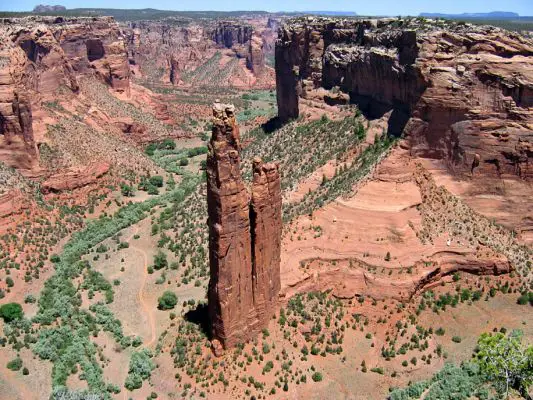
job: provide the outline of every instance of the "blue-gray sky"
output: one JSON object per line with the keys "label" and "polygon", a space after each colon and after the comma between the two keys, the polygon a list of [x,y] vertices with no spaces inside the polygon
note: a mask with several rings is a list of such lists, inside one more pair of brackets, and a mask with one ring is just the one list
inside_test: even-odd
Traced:
{"label": "blue-gray sky", "polygon": [[295,11],[324,10],[333,11],[354,11],[362,15],[417,15],[422,12],[460,13],[467,12],[510,11],[525,15],[533,15],[533,0],[432,0],[333,0],[268,0],[264,1],[242,0],[132,0],[55,0],[51,1],[43,0],[0,0],[0,10],[7,11],[21,11],[30,10],[40,2],[47,4],[60,4],[70,8],[142,8],[153,8],[169,10],[216,10],[225,11],[240,10]]}

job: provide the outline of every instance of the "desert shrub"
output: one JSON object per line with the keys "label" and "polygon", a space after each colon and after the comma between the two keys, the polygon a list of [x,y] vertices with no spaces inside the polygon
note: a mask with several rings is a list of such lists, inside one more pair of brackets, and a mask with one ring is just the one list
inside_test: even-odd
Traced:
{"label": "desert shrub", "polygon": [[149,178],[149,184],[154,186],[157,187],[162,187],[164,182],[164,180],[162,176],[157,175]]}
{"label": "desert shrub", "polygon": [[390,395],[390,400],[403,400],[420,399],[423,394],[426,393],[424,398],[430,400],[466,400],[472,398],[483,398],[478,395],[483,391],[483,380],[478,368],[475,365],[467,363],[461,366],[456,366],[452,364],[446,364],[442,370],[437,373],[429,380],[409,384],[407,388],[393,390]]}
{"label": "desert shrub", "polygon": [[189,160],[187,158],[183,158],[179,160],[179,165],[182,166],[187,166],[189,164]]}
{"label": "desert shrub", "polygon": [[153,357],[151,353],[148,349],[144,349],[137,352],[134,352],[131,357],[129,366],[128,375],[125,382],[125,388],[131,391],[141,388],[143,380],[150,378],[152,372],[155,367],[155,365],[151,358]]}
{"label": "desert shrub", "polygon": [[5,281],[6,281],[6,283],[9,289],[10,288],[14,286],[14,282],[12,278],[8,276]]}
{"label": "desert shrub", "polygon": [[107,246],[102,243],[103,244],[101,244],[96,248],[96,252],[99,253],[104,253],[108,251],[110,249]]}
{"label": "desert shrub", "polygon": [[18,357],[12,360],[7,363],[7,368],[13,371],[17,371],[21,369],[23,364],[22,358]]}
{"label": "desert shrub", "polygon": [[13,303],[8,303],[1,306],[0,307],[0,317],[6,322],[10,322],[15,320],[20,319],[23,317],[23,312],[22,307],[20,304],[12,302]]}
{"label": "desert shrub", "polygon": [[158,302],[158,308],[161,310],[167,310],[172,309],[176,306],[177,302],[177,298],[176,294],[170,291],[165,291],[161,297],[159,297]]}
{"label": "desert shrub", "polygon": [[154,256],[154,269],[159,270],[168,266],[168,262],[166,254],[160,251]]}
{"label": "desert shrub", "polygon": [[134,193],[134,189],[133,186],[125,184],[126,183],[121,183],[121,194],[126,197],[133,197]]}
{"label": "desert shrub", "polygon": [[322,381],[323,377],[321,373],[319,372],[314,372],[312,376],[312,380],[315,382],[318,382]]}
{"label": "desert shrub", "polygon": [[462,340],[461,337],[457,336],[453,336],[452,339],[453,342],[457,343],[461,343]]}
{"label": "desert shrub", "polygon": [[525,305],[529,303],[529,304],[533,306],[533,292],[525,292],[521,294],[517,300],[517,304],[521,305]]}
{"label": "desert shrub", "polygon": [[208,150],[208,149],[206,146],[203,146],[194,148],[188,150],[187,155],[189,158],[194,157],[198,155],[205,154],[207,154]]}
{"label": "desert shrub", "polygon": [[48,400],[101,400],[101,395],[93,393],[90,393],[86,391],[72,391],[64,387],[60,387],[53,390],[53,392]]}
{"label": "desert shrub", "polygon": [[24,302],[28,304],[32,304],[36,302],[37,301],[36,297],[32,294],[29,294],[25,296]]}
{"label": "desert shrub", "polygon": [[168,150],[173,150],[176,148],[176,144],[174,140],[168,138],[162,141],[160,148]]}

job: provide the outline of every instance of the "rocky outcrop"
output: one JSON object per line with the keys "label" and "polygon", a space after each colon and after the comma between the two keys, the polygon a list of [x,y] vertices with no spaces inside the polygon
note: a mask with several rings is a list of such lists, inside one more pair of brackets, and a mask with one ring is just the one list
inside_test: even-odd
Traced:
{"label": "rocky outcrop", "polygon": [[233,106],[216,103],[213,109],[213,129],[207,160],[207,194],[209,221],[210,280],[208,293],[210,318],[213,338],[227,348],[248,340],[264,327],[274,311],[280,287],[281,200],[280,179],[277,165],[255,160],[251,199],[241,176],[240,165],[240,139]]}
{"label": "rocky outcrop", "polygon": [[90,165],[86,168],[81,170],[75,170],[66,172],[52,176],[41,184],[42,193],[59,192],[67,190],[71,190],[85,186],[95,182],[102,176],[108,172],[110,167],[110,164],[103,162]]}
{"label": "rocky outcrop", "polygon": [[500,176],[507,174],[529,179],[531,175],[531,144],[533,140],[533,41],[498,28],[432,21],[387,19],[381,20],[349,20],[322,18],[301,18],[290,21],[281,28],[276,45],[276,74],[279,116],[283,121],[299,116],[299,99],[311,96],[320,88],[341,90],[372,120],[392,111],[387,130],[394,135],[403,134],[413,155],[445,160],[456,173],[478,173]]}
{"label": "rocky outcrop", "polygon": [[263,75],[265,68],[265,53],[263,48],[264,44],[264,41],[262,37],[254,34],[249,42],[249,46],[247,58],[247,68],[257,75]]}
{"label": "rocky outcrop", "polygon": [[79,89],[77,77],[87,74],[95,74],[116,91],[121,92],[129,92],[129,71],[126,51],[121,31],[113,19],[108,17],[88,18],[37,17],[0,19],[0,161],[22,170],[33,170],[38,168],[38,152],[33,132],[32,115],[40,106],[41,101],[56,101],[56,90],[63,87],[75,92]]}

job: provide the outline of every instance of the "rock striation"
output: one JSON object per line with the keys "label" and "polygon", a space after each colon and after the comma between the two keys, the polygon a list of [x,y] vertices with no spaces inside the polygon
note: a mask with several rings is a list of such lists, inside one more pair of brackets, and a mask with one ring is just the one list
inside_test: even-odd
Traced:
{"label": "rock striation", "polygon": [[213,338],[216,344],[215,349],[232,347],[248,340],[267,325],[277,303],[280,286],[280,251],[282,222],[281,217],[281,191],[278,165],[274,163],[264,163],[259,159],[254,159],[252,191],[250,195],[241,176],[240,165],[240,139],[233,106],[216,103],[213,108],[213,127],[207,160],[207,191],[209,235],[210,279],[208,294],[210,319]]}
{"label": "rock striation", "polygon": [[90,165],[83,169],[79,170],[80,169],[65,172],[51,176],[41,184],[41,190],[43,193],[58,192],[69,190],[71,190],[85,186],[95,182],[102,176],[108,172],[110,168],[110,164],[105,162],[98,162]]}
{"label": "rock striation", "polygon": [[[178,20],[165,20],[155,21],[141,21],[131,22],[126,30],[129,61],[131,68],[135,74],[138,67],[141,74],[148,76],[152,75],[158,79],[170,82],[174,85],[187,86],[193,84],[190,80],[190,75],[214,58],[217,53],[222,53],[225,57],[247,60],[243,67],[251,71],[254,77],[269,78],[269,84],[273,82],[273,70],[265,65],[265,56],[267,52],[272,53],[273,31],[261,25],[260,21],[253,21],[249,23],[237,20],[229,21],[206,20],[201,23],[188,19]],[[161,71],[160,76],[154,75],[154,71]],[[238,76],[240,68],[232,73]]]}
{"label": "rock striation", "polygon": [[290,20],[280,28],[276,48],[276,75],[279,116],[283,120],[296,118],[300,111],[299,98],[309,98],[320,89],[345,92],[370,120],[389,115],[388,130],[390,134],[403,134],[413,156],[444,160],[457,173],[475,173],[499,177],[505,175],[529,179],[533,177],[531,148],[533,141],[533,40],[495,27],[416,19],[348,20],[343,19],[306,17]]}

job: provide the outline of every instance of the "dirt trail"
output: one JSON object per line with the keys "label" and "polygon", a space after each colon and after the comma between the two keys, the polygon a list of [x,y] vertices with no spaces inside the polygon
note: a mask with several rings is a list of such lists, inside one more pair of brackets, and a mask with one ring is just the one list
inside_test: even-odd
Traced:
{"label": "dirt trail", "polygon": [[[148,274],[147,270],[148,266],[148,258],[146,252],[143,250],[130,243],[130,248],[142,254],[144,261],[142,283],[138,293],[138,298],[141,305],[149,322],[150,326],[151,333],[151,337],[150,341],[144,344],[145,348],[151,346],[156,340],[156,334],[155,319],[152,311],[150,306],[145,302],[143,294]],[[138,233],[139,229],[136,225],[134,232],[130,236],[127,241],[131,242],[132,238]]]}
{"label": "dirt trail", "polygon": [[[155,319],[151,307],[145,302],[143,294],[148,274],[147,270],[148,266],[148,259],[147,255],[145,251],[131,244],[132,239],[139,231],[139,227],[135,225],[135,228],[131,235],[125,240],[130,244],[129,248],[141,254],[144,260],[143,271],[142,283],[138,293],[138,299],[147,318],[149,322],[151,333],[151,338],[149,342],[145,342],[142,346],[147,348],[151,346],[156,340],[156,334]],[[131,393],[124,387],[122,391],[122,396],[123,400],[126,400],[131,397]],[[126,375],[123,380],[125,382],[127,375],[127,369],[125,369]]]}

